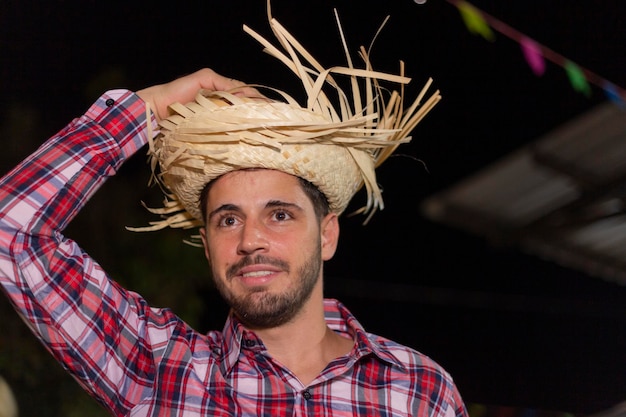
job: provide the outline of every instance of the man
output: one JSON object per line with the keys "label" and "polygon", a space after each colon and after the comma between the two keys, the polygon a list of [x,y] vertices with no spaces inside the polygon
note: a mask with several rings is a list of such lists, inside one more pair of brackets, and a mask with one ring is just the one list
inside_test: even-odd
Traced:
{"label": "man", "polygon": [[[366,332],[342,304],[323,298],[323,262],[334,256],[339,234],[338,217],[360,185],[366,184],[374,205],[381,205],[373,176],[377,153],[370,148],[387,147],[386,141],[402,129],[380,129],[386,140],[349,136],[356,131],[369,135],[373,129],[369,110],[340,121],[325,119],[309,109],[290,108],[298,114],[283,119],[289,110],[237,82],[205,69],[166,84],[150,87],[135,93],[123,90],[108,91],[81,117],[73,121],[0,181],[0,282],[15,307],[59,362],[113,415],[124,416],[276,416],[299,415],[357,416],[466,416],[466,409],[450,376],[431,359],[407,347]],[[141,297],[118,286],[78,245],[62,236],[62,230],[109,175],[147,142],[162,171],[159,177],[174,194],[174,205],[180,212],[163,221],[165,225],[200,225],[200,234],[215,284],[232,308],[223,330],[200,335],[167,309],[151,309]],[[152,142],[153,122],[161,122],[161,135]],[[401,144],[407,132],[395,139]],[[147,120],[147,108],[155,119]]]}

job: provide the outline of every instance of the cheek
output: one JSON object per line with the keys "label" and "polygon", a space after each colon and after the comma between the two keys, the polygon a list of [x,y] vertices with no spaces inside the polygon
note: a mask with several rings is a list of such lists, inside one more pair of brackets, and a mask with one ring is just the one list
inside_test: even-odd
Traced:
{"label": "cheek", "polygon": [[213,237],[207,237],[205,240],[205,252],[208,260],[213,267],[219,266],[219,264],[224,262],[224,260],[230,252],[231,256],[236,253],[236,247],[232,247],[233,244],[224,239],[217,239]]}
{"label": "cheek", "polygon": [[268,234],[268,241],[270,245],[270,251],[276,253],[292,253],[300,251],[301,249],[309,246],[311,242],[309,235],[302,233],[295,233],[291,230],[290,232],[282,233]]}
{"label": "cheek", "polygon": [[291,256],[295,259],[308,259],[313,253],[317,252],[320,245],[320,240],[318,235],[305,234],[301,234],[281,241],[273,246],[273,253],[280,257],[284,257]]}

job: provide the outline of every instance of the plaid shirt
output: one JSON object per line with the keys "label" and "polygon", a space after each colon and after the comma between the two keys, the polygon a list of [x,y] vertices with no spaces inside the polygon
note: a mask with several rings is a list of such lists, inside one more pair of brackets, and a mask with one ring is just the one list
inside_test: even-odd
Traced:
{"label": "plaid shirt", "polygon": [[82,386],[116,416],[319,416],[416,416],[467,417],[466,409],[450,376],[431,359],[413,350],[381,337],[367,333],[345,307],[333,300],[325,300],[326,319],[331,328],[354,339],[355,345],[351,353],[330,363],[316,379],[306,386],[268,354],[261,340],[230,315],[223,330],[200,334],[189,327],[169,310],[150,308],[141,297],[118,286],[78,245],[60,233],[107,177],[113,175],[125,160],[145,144],[148,136],[145,104],[130,91],[116,90],[105,94],[83,115],[41,146],[34,154],[5,176],[0,183],[0,283],[16,308],[25,318],[37,336]]}

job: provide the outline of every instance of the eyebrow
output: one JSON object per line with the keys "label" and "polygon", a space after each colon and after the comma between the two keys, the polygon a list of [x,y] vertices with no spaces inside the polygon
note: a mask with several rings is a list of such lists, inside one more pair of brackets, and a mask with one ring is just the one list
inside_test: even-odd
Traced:
{"label": "eyebrow", "polygon": [[298,204],[285,202],[280,200],[271,200],[266,204],[266,208],[269,208],[282,207],[294,209],[298,211],[302,211],[303,209]]}
{"label": "eyebrow", "polygon": [[207,216],[209,220],[213,218],[216,215],[221,212],[227,211],[231,211],[240,212],[241,210],[238,205],[230,204],[223,204],[214,210],[210,212],[209,212],[208,216]]}

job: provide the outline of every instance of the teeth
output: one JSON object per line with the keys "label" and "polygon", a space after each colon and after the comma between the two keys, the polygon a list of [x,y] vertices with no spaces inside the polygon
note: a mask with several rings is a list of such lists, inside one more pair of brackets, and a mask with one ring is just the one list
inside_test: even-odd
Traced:
{"label": "teeth", "polygon": [[251,272],[243,274],[243,277],[254,277],[265,276],[271,274],[271,271],[254,271],[256,272]]}

